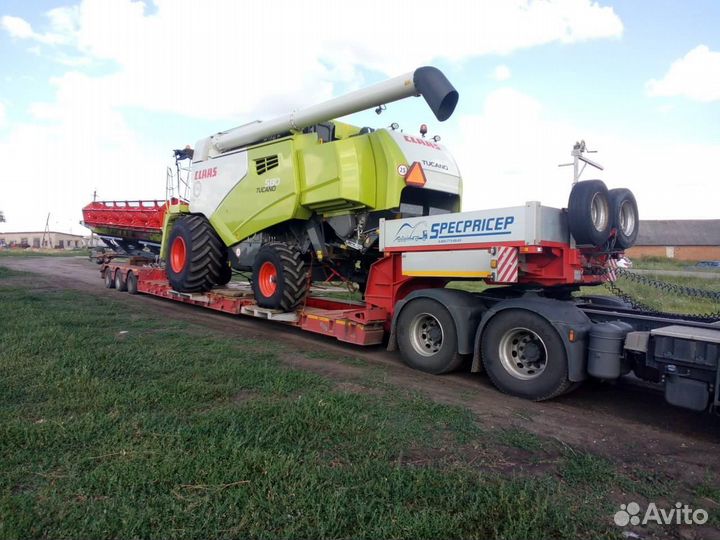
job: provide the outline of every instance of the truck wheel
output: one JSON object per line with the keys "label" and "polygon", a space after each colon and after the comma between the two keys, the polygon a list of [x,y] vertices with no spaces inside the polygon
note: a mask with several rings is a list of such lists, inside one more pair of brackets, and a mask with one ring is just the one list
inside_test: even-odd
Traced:
{"label": "truck wheel", "polygon": [[493,383],[499,390],[509,394],[537,401],[545,400],[559,395],[570,389],[572,383],[568,379],[568,364],[566,351],[560,336],[549,322],[537,314],[521,309],[514,309],[500,312],[492,318],[484,328],[481,339],[481,351],[484,367]]}
{"label": "truck wheel", "polygon": [[639,214],[636,200],[633,194],[630,190],[623,188],[609,190],[609,197],[611,216],[611,225],[617,230],[616,237],[615,246],[620,249],[628,249],[634,245],[639,231]]}
{"label": "truck wheel", "polygon": [[576,183],[573,187],[568,201],[568,223],[570,231],[577,244],[586,245],[602,246],[609,238],[611,227],[611,217],[609,198],[607,188],[602,180],[590,180]]}
{"label": "truck wheel", "polygon": [[407,365],[415,369],[434,374],[440,374],[449,372],[458,368],[462,362],[463,357],[457,353],[457,331],[453,318],[444,306],[437,301],[425,298],[420,298],[411,301],[402,309],[397,322],[397,339],[402,358]]}
{"label": "truck wheel", "polygon": [[115,273],[115,289],[120,292],[124,292],[127,291],[127,284],[123,276],[122,271],[118,269]]}
{"label": "truck wheel", "polygon": [[169,235],[169,248],[166,272],[170,284],[174,290],[181,292],[202,292],[210,290],[214,284],[219,283],[222,272],[222,267],[226,260],[226,249],[208,221],[201,215],[189,215],[176,220]]}
{"label": "truck wheel", "polygon": [[106,268],[105,272],[104,273],[104,279],[106,288],[115,288],[115,284],[114,273],[111,268]]}
{"label": "truck wheel", "polygon": [[253,266],[253,274],[252,287],[258,305],[262,307],[290,311],[302,302],[308,289],[307,265],[300,251],[282,242],[271,242],[262,246],[256,256]]}
{"label": "truck wheel", "polygon": [[127,290],[129,294],[138,294],[138,282],[137,277],[133,271],[128,272],[126,283],[127,285]]}

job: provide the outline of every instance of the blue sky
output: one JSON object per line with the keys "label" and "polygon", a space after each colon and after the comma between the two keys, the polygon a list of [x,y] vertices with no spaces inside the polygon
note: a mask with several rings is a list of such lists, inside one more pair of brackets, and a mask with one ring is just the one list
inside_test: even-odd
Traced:
{"label": "blue sky", "polygon": [[[713,161],[720,153],[720,3],[715,1],[594,2],[456,1],[450,7],[423,0],[406,12],[407,4],[372,1],[359,5],[322,1],[312,13],[299,2],[168,1],[86,0],[77,3],[0,0],[0,149],[5,159],[0,206],[7,220],[0,230],[41,229],[49,211],[53,228],[80,233],[80,210],[96,190],[105,199],[163,198],[170,150],[248,121],[268,118],[428,64],[441,68],[461,93],[455,116],[442,125],[434,120],[420,99],[391,104],[380,118],[371,112],[354,115],[352,121],[379,128],[397,120],[407,132],[425,121],[453,152],[465,179],[465,209],[522,204],[529,199],[563,207],[570,189],[571,172],[556,165],[567,160],[574,141],[583,137],[607,170],[587,175],[603,178],[610,187],[628,187],[636,193],[643,218],[719,218],[720,176]],[[269,14],[279,21],[272,33],[251,21],[266,20]]]}

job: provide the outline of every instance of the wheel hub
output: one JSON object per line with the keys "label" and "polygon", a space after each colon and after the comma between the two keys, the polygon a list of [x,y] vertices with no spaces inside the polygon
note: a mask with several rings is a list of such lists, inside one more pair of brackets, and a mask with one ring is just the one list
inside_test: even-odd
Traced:
{"label": "wheel hub", "polygon": [[498,351],[501,364],[508,373],[515,378],[522,380],[534,379],[542,374],[547,364],[547,349],[542,339],[534,331],[524,328],[515,328],[505,333],[500,342]]}
{"label": "wheel hub", "polygon": [[258,273],[258,283],[261,294],[267,298],[273,296],[277,290],[278,273],[275,265],[268,261],[262,264]]}
{"label": "wheel hub", "polygon": [[410,341],[413,348],[418,354],[425,356],[431,356],[439,352],[442,347],[444,334],[440,322],[432,315],[428,313],[423,313],[416,316],[410,326]]}
{"label": "wheel hub", "polygon": [[187,257],[187,251],[184,239],[180,235],[174,239],[174,240],[171,246],[170,259],[171,268],[176,274],[182,272],[185,266]]}
{"label": "wheel hub", "polygon": [[607,199],[603,197],[598,192],[592,197],[591,206],[591,219],[594,227],[599,231],[604,230],[607,225],[609,216],[609,211]]}

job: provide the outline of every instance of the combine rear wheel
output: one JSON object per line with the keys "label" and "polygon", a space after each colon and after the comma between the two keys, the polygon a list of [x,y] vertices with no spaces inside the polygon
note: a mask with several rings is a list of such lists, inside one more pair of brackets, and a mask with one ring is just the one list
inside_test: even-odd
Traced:
{"label": "combine rear wheel", "polygon": [[302,302],[308,290],[307,266],[304,257],[298,249],[281,242],[271,242],[262,246],[257,255],[253,267],[253,276],[252,285],[257,304],[262,307],[290,311]]}
{"label": "combine rear wheel", "polygon": [[181,292],[202,292],[207,291],[220,282],[223,275],[223,266],[227,264],[227,256],[226,249],[208,221],[203,216],[195,215],[188,215],[177,220],[173,225],[169,238],[169,250],[166,271],[168,279],[174,290]]}

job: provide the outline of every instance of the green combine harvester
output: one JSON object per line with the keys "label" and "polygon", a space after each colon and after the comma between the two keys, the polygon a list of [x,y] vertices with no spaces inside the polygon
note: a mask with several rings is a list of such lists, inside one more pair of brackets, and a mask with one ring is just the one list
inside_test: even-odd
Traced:
{"label": "green combine harvester", "polygon": [[334,119],[371,108],[382,110],[387,103],[414,96],[423,96],[436,118],[442,122],[453,114],[459,95],[443,74],[434,67],[423,67],[404,75],[267,122],[256,121],[200,140],[186,156],[191,159],[188,200],[168,206],[162,229],[161,258],[166,261],[167,276],[172,287],[179,292],[202,292],[230,281],[233,269],[252,273],[253,290],[259,306],[290,311],[304,298],[311,281],[336,276],[364,287],[370,265],[381,256],[377,246],[379,220],[460,211],[461,178],[455,161],[436,138],[425,138],[425,128],[416,136],[403,133],[395,123],[386,130],[352,126]]}

